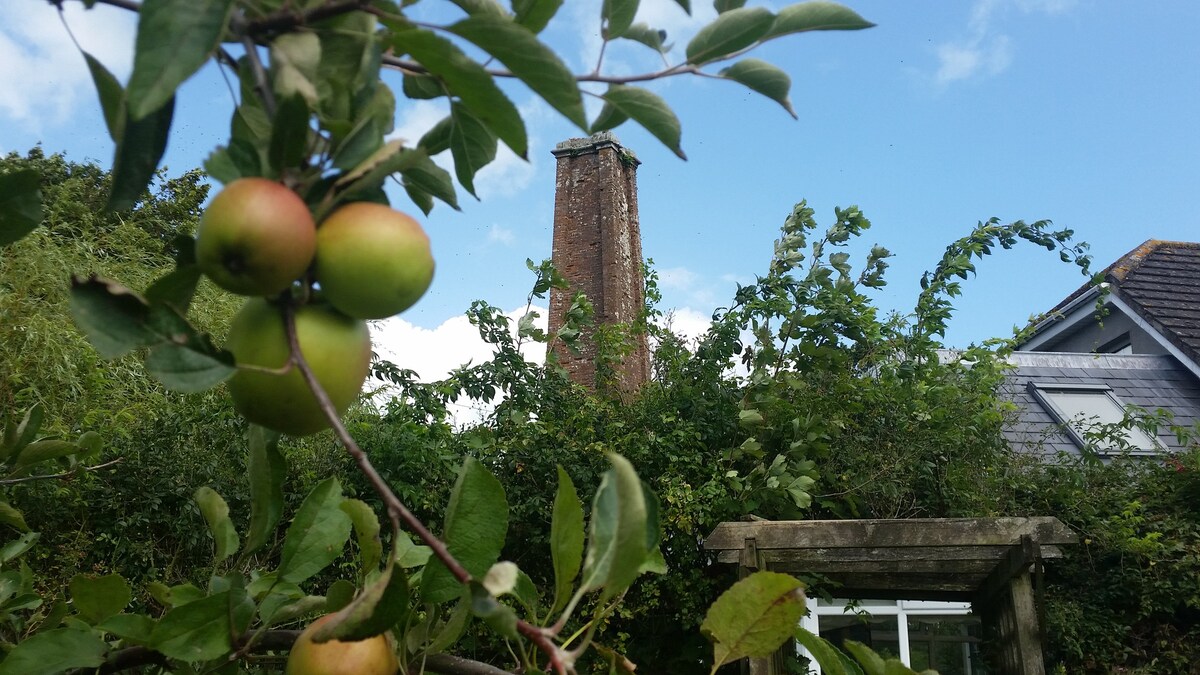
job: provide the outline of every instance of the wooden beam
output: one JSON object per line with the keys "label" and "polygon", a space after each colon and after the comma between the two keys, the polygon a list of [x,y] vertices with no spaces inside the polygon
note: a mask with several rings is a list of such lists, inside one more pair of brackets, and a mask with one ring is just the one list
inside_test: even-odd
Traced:
{"label": "wooden beam", "polygon": [[889,547],[972,546],[1011,545],[1017,543],[1022,535],[1029,535],[1042,544],[1068,544],[1077,542],[1077,536],[1054,517],[1035,517],[1031,518],[963,518],[941,519],[738,522],[720,523],[705,541],[705,548],[711,550],[741,549],[747,538],[754,538],[760,551],[772,549]]}
{"label": "wooden beam", "polygon": [[999,562],[979,587],[974,602],[978,604],[986,604],[1009,585],[1010,581],[1021,574],[1027,574],[1031,565],[1035,564],[1040,557],[1037,544],[1029,535],[1022,537],[1019,544],[1011,547],[1008,553]]}
{"label": "wooden beam", "polygon": [[[768,564],[816,564],[866,561],[990,561],[994,563],[1004,557],[1010,549],[1011,545],[997,546],[950,546],[928,547],[819,548],[807,549],[772,549],[759,552]],[[742,554],[741,550],[724,550],[718,552],[717,560],[722,563],[735,564],[739,562]],[[1063,556],[1062,549],[1057,546],[1042,546],[1042,558],[1057,559]]]}

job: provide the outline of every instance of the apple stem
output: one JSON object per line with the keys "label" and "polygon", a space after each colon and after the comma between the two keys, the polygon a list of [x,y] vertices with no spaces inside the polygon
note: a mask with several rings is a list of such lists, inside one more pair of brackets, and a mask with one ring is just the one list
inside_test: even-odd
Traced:
{"label": "apple stem", "polygon": [[[339,440],[351,455],[385,505],[393,527],[393,532],[398,536],[401,521],[427,545],[460,583],[466,584],[472,580],[472,576],[449,551],[445,543],[430,532],[421,520],[409,511],[374,467],[365,452],[360,448],[344,426],[334,406],[305,359],[301,351],[295,324],[294,308],[289,302],[284,305],[284,318],[290,353],[289,361],[298,368]],[[551,639],[556,633],[518,619],[517,629],[548,655],[550,666],[561,675],[566,675],[566,667],[561,657],[561,652]]]}

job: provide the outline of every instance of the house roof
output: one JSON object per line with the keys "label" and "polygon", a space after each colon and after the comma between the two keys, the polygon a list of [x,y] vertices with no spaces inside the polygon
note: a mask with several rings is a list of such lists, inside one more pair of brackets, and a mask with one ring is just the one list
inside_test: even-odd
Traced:
{"label": "house roof", "polygon": [[[1102,279],[1110,284],[1110,291],[1132,309],[1135,313],[1194,363],[1200,363],[1200,243],[1157,240],[1150,239],[1130,251],[1101,272]],[[1094,291],[1094,285],[1090,283],[1082,286],[1055,306],[1048,315],[1064,312],[1084,296]],[[1043,320],[1035,329],[1035,335],[1051,324]]]}
{"label": "house roof", "polygon": [[[1077,453],[1078,449],[1058,418],[1045,408],[1030,390],[1030,383],[1055,386],[1104,385],[1125,405],[1135,405],[1152,412],[1162,408],[1172,414],[1175,424],[1189,426],[1200,421],[1200,381],[1174,358],[1164,355],[1083,354],[1056,352],[1013,352],[1008,359],[1013,366],[1000,390],[1001,397],[1015,404],[1017,411],[1002,432],[1012,448],[1019,450],[1055,454],[1059,452]],[[1162,446],[1172,451],[1181,449],[1178,439],[1167,429],[1160,429],[1156,439]]]}

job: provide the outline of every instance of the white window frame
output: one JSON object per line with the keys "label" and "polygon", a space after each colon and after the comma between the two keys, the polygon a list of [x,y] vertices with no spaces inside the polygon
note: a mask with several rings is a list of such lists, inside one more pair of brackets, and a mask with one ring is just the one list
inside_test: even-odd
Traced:
{"label": "white window frame", "polygon": [[[966,616],[972,614],[971,602],[920,601],[916,600],[897,600],[887,604],[858,605],[858,610],[866,613],[873,617],[896,616],[896,620],[900,657],[905,666],[911,667],[911,658],[908,625],[908,616]],[[854,610],[849,607],[855,601],[836,598],[829,602],[809,597],[809,612],[801,619],[800,626],[816,635],[820,635],[819,628],[819,619],[823,616],[841,616]],[[810,661],[810,670],[817,675],[821,675],[821,670],[809,651],[801,645],[797,644],[797,653]],[[876,600],[861,600],[857,602],[887,602]]]}

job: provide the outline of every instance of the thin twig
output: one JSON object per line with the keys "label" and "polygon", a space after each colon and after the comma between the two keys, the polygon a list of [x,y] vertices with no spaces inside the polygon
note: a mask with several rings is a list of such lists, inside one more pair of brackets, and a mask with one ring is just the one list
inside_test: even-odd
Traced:
{"label": "thin twig", "polygon": [[230,26],[234,33],[240,35],[240,41],[244,48],[255,82],[254,89],[262,101],[266,112],[270,118],[274,118],[276,111],[276,101],[268,80],[267,74],[257,51],[258,46],[247,30],[246,24],[243,17],[239,14],[234,17]]}
{"label": "thin twig", "polygon": [[86,472],[99,470],[122,462],[124,458],[118,458],[102,464],[86,467],[80,467],[56,474],[40,475],[9,479],[0,480],[0,486],[4,486],[40,480],[57,479],[72,476],[82,471]]}
{"label": "thin twig", "polygon": [[[654,72],[628,76],[613,76],[594,73],[575,75],[574,79],[578,82],[594,82],[614,84],[624,84],[649,81],[682,74],[709,75],[693,65],[679,64]],[[420,63],[385,54],[382,58],[382,64],[390,68],[413,74],[430,74],[429,70]],[[500,69],[485,69],[487,73],[493,77],[508,78],[517,78],[511,71]]]}

